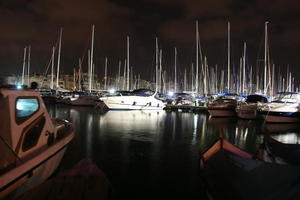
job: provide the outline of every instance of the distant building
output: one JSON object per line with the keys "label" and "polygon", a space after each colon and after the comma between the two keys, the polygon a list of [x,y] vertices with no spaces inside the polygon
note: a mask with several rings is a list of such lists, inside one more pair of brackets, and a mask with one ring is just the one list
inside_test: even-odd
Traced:
{"label": "distant building", "polygon": [[[75,75],[76,76],[67,74],[61,74],[58,82],[59,88],[62,88],[70,90],[89,90],[89,80],[88,73],[82,73],[80,80],[77,72]],[[115,78],[110,77],[106,77],[106,89],[105,86],[105,79],[100,79],[97,74],[92,79],[92,90],[107,90],[111,89],[122,90],[126,90],[126,81],[123,77]],[[35,74],[29,77],[24,77],[24,84],[29,86],[31,82],[36,82],[39,88],[51,89],[51,75]],[[130,89],[146,88],[153,89],[155,88],[155,84],[145,80],[139,79],[135,79],[130,82]],[[3,77],[5,83],[8,84],[17,85],[22,83],[22,77],[14,75],[11,75]],[[57,88],[56,83],[56,75],[53,78],[53,89]],[[79,83],[79,79],[80,81],[82,83]]]}

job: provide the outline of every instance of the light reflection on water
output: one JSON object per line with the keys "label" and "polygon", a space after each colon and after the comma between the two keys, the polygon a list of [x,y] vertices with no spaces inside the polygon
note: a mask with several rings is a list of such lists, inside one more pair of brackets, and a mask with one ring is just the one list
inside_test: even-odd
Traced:
{"label": "light reflection on water", "polygon": [[112,111],[102,114],[93,108],[83,107],[74,107],[59,105],[48,107],[51,116],[68,119],[75,125],[76,137],[66,153],[62,164],[63,168],[69,168],[84,157],[91,157],[98,167],[103,170],[110,180],[118,195],[134,199],[140,197],[147,199],[159,195],[168,199],[181,197],[186,198],[190,196],[203,198],[205,194],[199,180],[199,158],[200,152],[205,150],[217,140],[221,132],[230,142],[251,153],[255,153],[257,146],[263,139],[263,132],[267,132],[277,140],[288,143],[295,143],[300,142],[300,129],[298,124],[270,125],[258,120],[239,120],[232,118],[210,118],[204,114],[198,114],[178,112],[152,111]]}

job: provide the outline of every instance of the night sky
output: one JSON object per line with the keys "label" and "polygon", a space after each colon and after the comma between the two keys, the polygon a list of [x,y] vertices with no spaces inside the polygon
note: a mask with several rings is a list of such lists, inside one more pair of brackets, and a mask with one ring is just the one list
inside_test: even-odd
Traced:
{"label": "night sky", "polygon": [[[158,37],[159,45],[163,52],[163,67],[171,72],[174,64],[174,47],[178,48],[178,66],[181,73],[185,67],[190,68],[192,62],[195,62],[195,20],[198,19],[201,44],[203,54],[207,56],[209,65],[213,66],[217,64],[222,67],[226,67],[227,21],[231,21],[232,53],[232,61],[236,66],[242,54],[243,42],[247,41],[248,51],[247,59],[249,64],[256,65],[256,60],[263,57],[264,21],[269,20],[270,55],[275,65],[285,68],[289,64],[296,78],[300,75],[299,63],[300,41],[300,3],[295,0],[274,0],[270,1],[264,0],[243,1],[239,0],[211,0],[205,1],[195,0],[47,0],[5,0],[0,2],[0,60],[1,74],[21,74],[22,69],[23,49],[26,45],[31,45],[31,64],[32,72],[43,73],[51,56],[52,47],[56,42],[59,36],[59,28],[63,27],[61,67],[63,72],[72,73],[74,67],[78,67],[78,59],[85,55],[85,60],[91,41],[91,26],[95,23],[95,49],[94,60],[97,74],[103,76],[104,70],[104,57],[108,57],[109,74],[117,71],[119,59],[123,63],[126,56],[126,36],[130,35],[130,63],[136,73],[141,73],[142,78],[151,79],[155,68],[155,37]],[[87,71],[86,63],[83,70]]]}

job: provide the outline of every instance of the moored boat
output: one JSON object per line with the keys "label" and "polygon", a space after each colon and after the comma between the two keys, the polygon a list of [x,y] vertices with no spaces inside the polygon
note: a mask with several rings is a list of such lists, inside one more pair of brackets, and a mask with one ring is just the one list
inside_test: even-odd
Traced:
{"label": "moored boat", "polygon": [[247,199],[298,199],[300,196],[300,185],[299,181],[300,175],[300,167],[298,166],[265,162],[265,157],[270,155],[265,151],[261,151],[257,154],[251,155],[253,154],[248,153],[224,139],[221,138],[207,150],[201,154],[200,161],[201,173],[201,177],[209,195],[214,199],[240,199],[238,200]]}
{"label": "moored boat", "polygon": [[300,144],[293,144],[283,143],[269,136],[265,136],[264,139],[265,144],[271,153],[278,157],[279,157],[287,163],[298,165],[300,164]]}
{"label": "moored boat", "polygon": [[263,106],[258,110],[259,114],[263,116],[266,122],[277,123],[291,123],[300,122],[300,112],[299,108],[300,102],[300,93],[292,92],[280,92],[282,93],[278,93],[274,101],[268,103]]}
{"label": "moored boat", "polygon": [[100,98],[107,106],[110,110],[161,110],[165,107],[165,103],[156,97],[157,93],[151,90],[143,89],[133,90],[129,95],[123,96],[124,95],[116,96],[112,96],[104,97]]}
{"label": "moored boat", "polygon": [[235,110],[237,106],[237,102],[238,102],[235,96],[230,95],[224,95],[226,96],[222,96],[213,101],[208,104],[208,111],[211,117],[234,117],[236,116],[236,112]]}
{"label": "moored boat", "polygon": [[25,191],[39,184],[49,177],[55,170],[58,166],[68,145],[74,137],[74,130],[72,124],[66,120],[58,119],[51,119],[49,115],[42,99],[39,93],[33,90],[17,90],[13,88],[0,88],[0,119],[0,148],[1,152],[0,163],[0,199],[9,196],[13,199]]}
{"label": "moored boat", "polygon": [[98,97],[96,96],[94,96],[86,92],[80,91],[75,91],[69,99],[69,104],[75,106],[96,106],[97,104]]}
{"label": "moored boat", "polygon": [[268,101],[268,100],[265,96],[259,95],[249,95],[248,97],[247,95],[246,101],[241,103],[237,105],[236,112],[237,112],[237,116],[242,119],[255,119],[258,117],[257,113],[258,105],[259,101],[261,103],[267,103]]}

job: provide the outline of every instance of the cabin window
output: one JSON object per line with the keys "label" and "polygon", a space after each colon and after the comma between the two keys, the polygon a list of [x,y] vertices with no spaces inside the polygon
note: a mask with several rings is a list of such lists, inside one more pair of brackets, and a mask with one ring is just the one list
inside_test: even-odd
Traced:
{"label": "cabin window", "polygon": [[16,119],[18,124],[19,124],[31,116],[37,111],[39,110],[39,102],[37,98],[18,98],[16,101]]}
{"label": "cabin window", "polygon": [[36,145],[38,141],[45,124],[45,117],[42,117],[36,122],[34,124],[25,134],[23,142],[22,147],[23,152],[28,150],[35,146]]}

